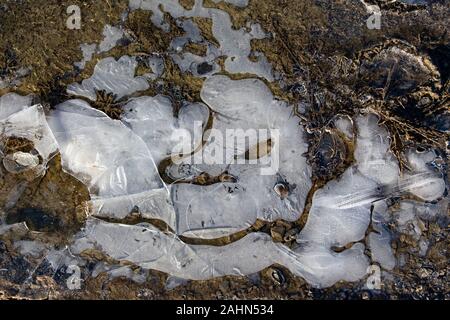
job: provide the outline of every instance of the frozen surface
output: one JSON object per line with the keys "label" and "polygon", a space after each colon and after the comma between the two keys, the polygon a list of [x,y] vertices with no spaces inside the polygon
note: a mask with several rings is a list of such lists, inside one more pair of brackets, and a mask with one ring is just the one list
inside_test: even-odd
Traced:
{"label": "frozen surface", "polygon": [[[5,201],[1,209],[13,207],[29,182],[45,174],[48,161],[57,153],[57,146],[56,141],[46,121],[44,111],[42,105],[37,105],[31,106],[31,97],[24,97],[14,94],[8,94],[0,98],[0,157],[1,161],[0,176],[2,182],[1,186]],[[33,149],[28,152],[15,151],[14,153],[4,154],[4,147],[8,140],[18,138],[25,139],[33,144]],[[8,180],[14,179],[14,175],[18,175],[14,186],[2,179]]]}
{"label": "frozen surface", "polygon": [[135,77],[135,70],[137,66],[137,63],[134,57],[124,56],[117,61],[113,57],[106,58],[98,62],[94,69],[93,75],[88,79],[83,80],[81,84],[77,83],[69,85],[67,91],[70,94],[77,96],[85,97],[95,102],[97,96],[96,92],[102,90],[115,95],[117,99],[127,96],[139,91],[146,90],[149,86],[146,79],[143,77]]}
{"label": "frozen surface", "polygon": [[[182,184],[173,186],[173,198],[178,217],[178,233],[186,235],[211,238],[227,235],[251,226],[258,218],[271,221],[278,219],[293,221],[299,218],[302,212],[306,196],[311,186],[309,167],[303,154],[307,149],[303,136],[303,132],[296,118],[292,117],[290,108],[284,103],[275,100],[268,88],[261,81],[253,79],[234,81],[225,76],[213,76],[205,81],[201,94],[202,99],[213,110],[214,118],[211,135],[202,150],[187,159],[183,167],[191,166],[191,174],[206,172],[212,176],[220,174],[225,171],[237,181],[201,186]],[[249,130],[262,130],[267,134],[256,137],[251,146],[228,141],[217,139],[218,136],[226,137],[230,130],[241,130],[244,134]],[[286,196],[281,197],[274,188],[279,183],[284,184],[289,191]],[[262,145],[268,149],[266,153],[261,152],[260,158],[253,156],[251,151]],[[196,164],[197,157],[203,158],[202,164]],[[267,140],[271,139],[272,148],[267,146]],[[245,155],[255,162],[245,161]],[[272,131],[280,134],[272,136]],[[244,160],[242,164],[237,159]]]}
{"label": "frozen surface", "polygon": [[[195,245],[187,245],[174,236],[165,234],[148,225],[131,226],[107,223],[101,221],[89,220],[84,232],[71,248],[72,253],[80,253],[84,250],[92,248],[98,248],[115,259],[122,261],[129,261],[144,268],[160,270],[180,278],[196,280],[201,280],[228,275],[249,275],[276,263],[283,265],[296,275],[304,277],[315,286],[327,286],[339,280],[355,281],[365,274],[365,266],[361,267],[360,260],[367,263],[368,258],[364,256],[362,245],[356,245],[342,254],[333,254],[314,250],[314,257],[304,264],[302,255],[288,249],[283,245],[274,243],[267,234],[259,233],[253,233],[236,242],[222,247]],[[324,262],[332,263],[338,271],[331,274],[329,267],[319,268]]]}
{"label": "frozen surface", "polygon": [[136,207],[143,214],[149,217],[165,220],[169,223],[173,220],[172,207],[167,205],[168,193],[160,179],[152,157],[145,143],[120,121],[111,119],[101,112],[92,108],[85,102],[81,100],[70,100],[57,106],[48,117],[49,124],[56,137],[62,157],[63,168],[87,185],[93,198],[93,204],[94,212],[100,216],[121,217]]}
{"label": "frozen surface", "polygon": [[41,105],[36,105],[24,108],[18,104],[16,106],[20,111],[14,113],[0,122],[0,134],[5,137],[11,137],[24,138],[34,143],[34,148],[43,159],[42,168],[44,168],[47,162],[57,151],[57,145],[54,137],[47,124],[43,108]]}
{"label": "frozen surface", "polygon": [[104,38],[100,44],[99,45],[98,50],[101,54],[101,52],[106,52],[110,50],[115,47],[117,43],[124,35],[122,28],[109,25],[104,26],[103,34]]}
{"label": "frozen surface", "polygon": [[[173,153],[180,153],[185,149],[192,152],[196,146],[200,145],[202,136],[201,132],[209,117],[209,110],[204,104],[187,104],[182,107],[176,118],[174,115],[174,110],[171,102],[169,98],[159,95],[154,97],[141,97],[132,100],[123,107],[124,111],[122,119],[132,130],[132,131],[143,139],[151,151],[156,163],[158,163]],[[173,150],[180,142],[184,140],[183,137],[194,137],[194,131],[199,132],[197,140],[184,146],[180,146],[179,150]],[[175,133],[182,135],[178,138]]]}
{"label": "frozen surface", "polygon": [[374,204],[374,208],[372,214],[372,226],[375,232],[371,232],[368,237],[368,244],[371,254],[372,260],[379,263],[384,269],[391,270],[396,266],[396,261],[393,250],[391,246],[391,237],[389,232],[384,226],[389,222],[390,218],[387,205],[385,201],[380,201]]}
{"label": "frozen surface", "polygon": [[32,102],[32,96],[22,96],[14,93],[10,93],[0,97],[0,120],[5,119],[14,113],[21,111],[31,106]]}
{"label": "frozen surface", "polygon": [[[211,239],[230,235],[254,225],[257,219],[297,221],[304,211],[306,198],[312,185],[310,168],[304,155],[307,149],[303,128],[287,103],[277,100],[263,81],[256,79],[233,80],[219,73],[218,57],[225,56],[224,72],[250,74],[273,82],[274,77],[270,64],[262,54],[251,50],[251,40],[268,37],[258,24],[248,23],[245,29],[233,29],[229,13],[216,9],[203,7],[203,0],[196,0],[192,10],[187,10],[176,0],[129,0],[131,10],[152,10],[151,23],[168,32],[170,28],[162,14],[167,11],[185,33],[171,42],[168,55],[151,54],[141,60],[152,72],[135,78],[136,57],[106,58],[97,63],[91,78],[68,86],[68,93],[95,101],[100,90],[113,94],[124,110],[120,120],[114,120],[82,100],[69,100],[55,107],[46,116],[41,105],[31,106],[33,98],[10,94],[0,97],[0,133],[6,137],[23,137],[34,142],[34,152],[2,155],[1,175],[36,170],[36,175],[43,175],[50,157],[60,151],[63,169],[81,181],[89,188],[91,199],[89,206],[91,215],[69,249],[48,251],[47,259],[55,269],[61,265],[78,264],[82,260],[78,255],[86,249],[99,250],[121,263],[130,262],[145,269],[156,269],[181,279],[203,280],[226,275],[250,275],[274,264],[280,264],[317,287],[328,287],[339,281],[356,281],[365,277],[369,264],[376,263],[386,270],[393,270],[398,264],[391,245],[391,234],[385,226],[393,221],[397,230],[418,239],[420,254],[427,254],[428,242],[423,239],[423,219],[433,219],[445,206],[445,181],[436,163],[437,156],[433,151],[421,152],[410,150],[405,154],[410,170],[400,174],[398,162],[389,150],[390,137],[375,115],[368,114],[351,119],[342,115],[334,120],[334,127],[356,143],[355,162],[339,177],[315,192],[304,228],[296,236],[297,241],[292,248],[274,242],[268,233],[252,232],[239,240],[223,246],[187,245],[178,236]],[[158,80],[164,73],[164,59],[172,59],[183,72],[205,79],[198,103],[183,102],[177,111],[169,98],[161,95],[136,97],[139,92],[149,88],[148,80]],[[76,65],[82,69],[94,54],[111,50],[124,36],[123,28],[106,25],[103,33],[104,39],[100,44],[82,45],[83,60]],[[112,276],[134,277],[136,281],[145,281],[145,273],[134,275],[129,267],[98,263],[93,274],[105,271]],[[219,45],[205,41],[193,17],[211,18],[212,32]],[[15,244],[23,254],[35,256],[48,249],[37,243],[23,241]],[[163,220],[171,229],[163,232],[148,223],[129,225],[104,221],[97,218],[115,222]],[[251,139],[253,129],[258,133],[250,143],[229,144],[232,130]],[[205,57],[183,51],[189,42],[207,46]],[[12,206],[24,187],[19,183],[8,195],[7,205]],[[156,168],[167,163],[170,156],[173,160],[161,173],[174,181],[166,186]],[[387,200],[392,197],[400,198],[398,209],[388,208]],[[248,0],[223,0],[238,7],[247,6]],[[0,234],[19,226],[0,225]],[[402,196],[413,196],[416,201],[402,200]],[[374,228],[368,233],[369,224]]]}
{"label": "frozen surface", "polygon": [[[356,164],[345,171],[341,177],[328,183],[325,187],[315,193],[306,226],[299,235],[297,241],[303,245],[321,247],[326,250],[335,247],[343,247],[350,243],[354,243],[363,239],[370,222],[372,204],[375,204],[373,226],[376,231],[369,234],[368,241],[372,254],[373,261],[378,262],[385,268],[389,270],[395,267],[395,261],[390,244],[390,235],[381,223],[383,219],[382,212],[388,210],[378,201],[394,196],[399,196],[412,193],[426,200],[436,200],[444,194],[445,184],[441,176],[425,166],[426,161],[434,160],[433,154],[425,154],[409,153],[408,158],[412,167],[412,171],[400,178],[400,173],[397,164],[389,150],[388,134],[382,127],[377,124],[378,120],[376,116],[370,114],[366,116],[361,116],[356,120],[358,132],[355,154]],[[410,221],[404,214],[401,219],[405,221]],[[413,219],[415,215],[411,213],[409,218]],[[402,208],[407,203],[401,202]]]}

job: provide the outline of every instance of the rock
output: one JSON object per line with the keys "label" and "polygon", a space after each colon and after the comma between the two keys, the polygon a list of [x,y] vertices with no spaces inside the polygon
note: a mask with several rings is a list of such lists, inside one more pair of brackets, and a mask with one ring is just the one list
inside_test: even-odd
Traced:
{"label": "rock", "polygon": [[283,227],[279,226],[275,226],[275,227],[271,229],[271,235],[274,241],[277,242],[282,242],[285,233],[285,229]]}
{"label": "rock", "polygon": [[3,160],[3,165],[8,172],[15,174],[30,170],[34,168],[39,165],[39,158],[37,155],[33,155],[29,153],[21,152],[17,152],[15,153],[6,155]]}

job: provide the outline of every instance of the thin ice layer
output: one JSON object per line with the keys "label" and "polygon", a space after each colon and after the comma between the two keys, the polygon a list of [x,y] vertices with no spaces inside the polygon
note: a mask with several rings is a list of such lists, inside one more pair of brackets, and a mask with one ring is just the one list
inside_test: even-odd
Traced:
{"label": "thin ice layer", "polygon": [[[0,174],[2,182],[0,188],[1,209],[6,208],[12,208],[30,181],[45,174],[48,161],[57,153],[57,145],[54,137],[47,124],[43,108],[41,105],[30,106],[31,102],[31,97],[24,97],[14,94],[9,94],[0,98],[0,135],[1,139],[0,144],[0,158],[2,165],[0,168]],[[31,151],[27,152],[17,152],[5,154],[5,144],[12,139],[18,139],[25,139],[32,143],[33,147]]]}
{"label": "thin ice layer", "polygon": [[[149,225],[140,225],[132,226],[107,223],[90,219],[87,223],[86,230],[79,235],[79,239],[72,245],[71,252],[78,254],[88,249],[96,248],[117,260],[131,262],[143,268],[159,270],[180,278],[195,280],[204,280],[227,275],[247,275],[252,274],[274,264],[283,265],[296,275],[303,277],[314,286],[321,287],[329,286],[340,280],[349,281],[354,281],[362,277],[366,273],[367,257],[363,256],[363,246],[357,245],[343,253],[339,254],[314,250],[314,258],[309,260],[308,264],[304,264],[302,255],[280,244],[273,242],[269,235],[261,233],[253,233],[236,242],[222,247],[185,244],[175,236],[164,233]],[[330,267],[324,263],[331,263],[339,268],[334,273],[330,271]]]}
{"label": "thin ice layer", "polygon": [[[140,137],[144,140],[152,154],[156,163],[173,154],[179,154],[184,149],[190,152],[201,143],[202,134],[203,128],[209,117],[209,110],[204,104],[186,104],[180,110],[177,117],[174,116],[174,111],[170,98],[159,95],[154,97],[141,97],[132,100],[123,107],[124,112],[121,119]],[[184,137],[194,138],[195,131],[198,133],[195,140],[188,139],[191,143],[176,150],[174,148],[182,141]]]}
{"label": "thin ice layer", "polygon": [[[202,99],[212,109],[214,116],[212,132],[203,149],[191,157],[184,160],[183,167],[191,166],[190,172],[195,173],[206,172],[211,175],[217,175],[225,171],[238,181],[227,182],[204,186],[185,184],[174,185],[172,194],[178,217],[178,234],[208,238],[219,237],[245,229],[253,224],[257,218],[270,221],[278,219],[293,221],[299,218],[302,212],[306,196],[311,186],[310,170],[303,155],[308,149],[303,139],[303,131],[287,104],[275,100],[272,94],[262,81],[254,79],[234,81],[225,76],[213,76],[205,81],[201,94]],[[269,138],[271,146],[266,154],[262,153],[250,161],[252,150],[263,144],[267,146]],[[252,146],[235,143],[234,138],[244,138],[253,132],[257,134]],[[285,185],[289,190],[287,196],[280,196],[274,187],[279,183]],[[236,136],[230,136],[230,132],[234,132]],[[237,159],[242,160],[243,164],[238,163]],[[202,161],[198,161],[199,152]],[[260,129],[265,134],[260,135]]]}
{"label": "thin ice layer", "polygon": [[32,105],[32,95],[27,96],[23,96],[13,93],[9,93],[0,97],[0,120],[6,119],[6,118],[15,113],[23,110],[27,108]]}
{"label": "thin ice layer", "polygon": [[[315,193],[307,222],[296,240],[303,246],[321,247],[325,250],[330,250],[334,247],[343,247],[349,244],[362,240],[370,222],[371,210],[372,205],[378,201],[394,196],[400,196],[412,193],[428,200],[435,200],[442,196],[445,189],[442,177],[424,166],[425,162],[433,158],[426,154],[407,154],[413,170],[401,178],[398,166],[389,150],[388,134],[385,129],[379,126],[377,116],[369,115],[356,118],[358,133],[355,154],[356,164],[346,170],[342,176],[330,182],[324,187]],[[377,234],[373,233],[369,234],[369,245],[373,252],[373,260],[379,262],[387,269],[392,269],[395,265],[390,247],[390,240],[388,232],[379,225],[375,224]]]}
{"label": "thin ice layer", "polygon": [[[85,102],[81,100],[70,100],[55,107],[48,117],[48,122],[59,144],[64,169],[86,184],[93,198],[94,213],[105,216],[121,218],[124,213],[129,213],[136,206],[150,217],[158,218],[171,223],[173,219],[173,210],[167,205],[168,193],[160,179],[151,155],[145,143],[120,121],[111,119],[101,112],[92,108]],[[162,189],[166,197],[142,197],[142,192]],[[124,199],[128,201],[111,208],[112,204]]]}
{"label": "thin ice layer", "polygon": [[391,246],[391,237],[389,231],[383,226],[387,224],[389,218],[389,214],[387,205],[385,201],[380,201],[375,203],[372,215],[372,225],[375,232],[371,232],[368,236],[368,245],[371,255],[373,261],[379,263],[384,269],[391,270],[396,266],[396,260],[394,256],[393,250]]}
{"label": "thin ice layer", "polygon": [[[44,111],[42,105],[37,105],[26,107],[19,103],[14,106],[20,111],[13,113],[7,118],[0,122],[1,135],[6,138],[10,137],[23,138],[33,142],[34,149],[39,153],[43,160],[42,166],[44,167],[51,156],[55,154],[57,150],[57,145],[54,137],[47,124]],[[25,100],[20,99],[16,100],[15,98],[12,100],[25,102]],[[10,112],[14,108],[9,108],[8,114]]]}
{"label": "thin ice layer", "polygon": [[117,219],[124,219],[129,217],[130,213],[137,215],[141,218],[148,219],[161,219],[165,222],[173,229],[176,223],[174,210],[166,189],[162,188],[145,191],[140,193],[109,198],[96,198],[90,202],[91,214],[97,217],[103,217]]}
{"label": "thin ice layer", "polygon": [[117,99],[130,95],[136,92],[148,89],[149,85],[147,81],[144,77],[135,77],[135,70],[137,66],[137,63],[134,57],[122,56],[117,62],[114,58],[110,57],[100,60],[95,67],[93,75],[90,78],[83,80],[81,84],[75,83],[68,86],[67,92],[72,95],[85,97],[95,102],[97,96],[96,92],[104,90],[105,92],[114,94]]}

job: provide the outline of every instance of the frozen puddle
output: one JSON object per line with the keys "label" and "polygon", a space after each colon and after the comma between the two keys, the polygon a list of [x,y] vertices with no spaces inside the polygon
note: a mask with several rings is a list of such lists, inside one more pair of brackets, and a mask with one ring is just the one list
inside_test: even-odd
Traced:
{"label": "frozen puddle", "polygon": [[44,175],[49,161],[57,152],[57,145],[54,137],[46,122],[44,110],[41,105],[32,105],[32,100],[31,96],[23,97],[16,94],[8,94],[0,97],[0,157],[2,165],[0,171],[1,187],[0,185],[1,196],[0,219],[2,211],[13,207],[28,184],[34,180]]}
{"label": "frozen puddle", "polygon": [[[2,212],[13,206],[28,183],[45,174],[48,162],[58,151],[61,155],[63,169],[86,185],[90,193],[90,217],[70,244],[71,263],[82,260],[80,254],[86,250],[99,250],[120,263],[129,262],[144,269],[156,269],[182,279],[202,280],[229,275],[250,275],[274,264],[281,264],[316,287],[328,287],[339,281],[356,281],[364,278],[370,265],[376,263],[386,270],[393,270],[397,265],[386,224],[394,222],[400,230],[408,230],[416,239],[422,239],[416,218],[435,214],[444,200],[446,185],[441,173],[432,166],[437,156],[431,151],[420,153],[410,149],[406,155],[411,170],[401,175],[397,162],[389,150],[389,135],[372,113],[351,118],[340,117],[336,122],[337,131],[356,141],[355,162],[343,174],[314,193],[310,209],[305,202],[312,187],[311,172],[305,154],[308,149],[303,129],[291,106],[277,99],[262,80],[272,81],[276,78],[265,56],[251,50],[251,40],[268,36],[258,24],[248,24],[246,29],[233,29],[229,13],[213,8],[204,8],[202,0],[196,0],[192,9],[187,10],[176,0],[129,0],[130,10],[152,10],[151,23],[167,32],[171,27],[164,20],[164,13],[170,14],[185,34],[172,40],[167,55],[150,54],[146,61],[153,73],[136,76],[137,58],[132,56],[110,57],[98,61],[91,77],[68,87],[67,92],[77,98],[63,102],[46,113],[41,105],[32,105],[32,98],[11,94],[0,97],[1,169]],[[184,101],[177,111],[170,99],[164,95],[137,96],[149,88],[149,80],[156,80],[164,74],[164,59],[172,59],[182,71],[204,80],[200,95],[201,101],[194,103]],[[251,232],[238,240],[223,246],[191,245],[181,241],[187,237],[195,243],[229,236],[249,228],[258,220],[295,222],[302,218],[307,222],[295,236],[293,247],[274,242],[267,233]],[[83,60],[76,65],[82,69],[94,54],[111,50],[127,32],[121,26],[104,27],[102,43],[81,45]],[[87,101],[95,102],[100,91],[111,95],[122,109],[120,120],[115,120],[90,105]],[[216,45],[205,40],[193,18],[209,18]],[[32,148],[8,153],[11,138],[31,142]],[[198,56],[183,50],[189,42],[206,46],[206,56]],[[40,249],[27,242],[21,242],[22,251],[35,255]],[[392,197],[400,198],[398,211],[393,213],[386,200]],[[251,74],[258,78],[233,80],[225,74]],[[224,0],[235,7],[246,7],[248,0]],[[164,232],[149,223],[156,219],[170,227]],[[51,250],[49,261],[68,254]],[[13,228],[0,223],[0,233]],[[422,241],[420,251],[426,253],[427,243]],[[118,269],[111,274],[127,274],[127,270]],[[223,70],[219,64],[219,57],[224,57]]]}
{"label": "frozen puddle", "polygon": [[[395,262],[391,249],[389,235],[380,223],[379,209],[384,199],[394,196],[403,196],[411,194],[425,201],[437,200],[445,194],[445,183],[440,174],[435,172],[425,164],[435,158],[432,153],[420,154],[410,151],[407,156],[413,170],[401,178],[397,164],[389,150],[389,137],[386,131],[377,125],[378,119],[375,115],[369,115],[357,119],[358,134],[355,153],[356,164],[346,170],[342,176],[336,180],[330,182],[323,188],[317,191],[314,196],[307,223],[298,236],[297,242],[303,246],[310,248],[310,254],[314,255],[315,249],[320,248],[329,250],[335,247],[344,247],[348,245],[362,241],[371,221],[372,206],[374,206],[372,219],[375,232],[369,234],[369,243],[374,261],[379,262],[387,269],[393,269]],[[355,257],[355,263],[364,263],[364,261]]]}
{"label": "frozen puddle", "polygon": [[363,246],[356,246],[340,254],[332,254],[319,250],[304,259],[302,253],[290,250],[282,244],[277,244],[272,241],[269,235],[261,233],[252,233],[237,242],[221,247],[198,245],[186,245],[175,236],[162,233],[150,225],[129,226],[90,220],[86,227],[85,236],[75,241],[71,248],[72,253],[80,253],[84,250],[92,248],[98,248],[113,258],[122,261],[129,261],[144,268],[160,270],[182,279],[203,280],[228,275],[236,275],[240,276],[252,274],[274,264],[281,264],[297,275],[303,277],[315,286],[328,286],[339,280],[354,281],[364,276],[368,260],[363,253]]}
{"label": "frozen puddle", "polygon": [[174,214],[169,198],[169,193],[160,179],[153,159],[145,143],[120,121],[111,119],[102,112],[92,108],[89,104],[81,100],[70,100],[58,106],[49,115],[47,119],[58,143],[64,169],[88,186],[91,195],[93,214],[101,217],[122,218],[133,211],[137,211],[144,217],[164,220],[174,228]]}
{"label": "frozen puddle", "polygon": [[[285,266],[293,273],[304,278],[315,287],[327,287],[339,281],[355,281],[364,277],[370,264],[369,258],[364,254],[365,246],[362,242],[371,219],[371,209],[374,205],[372,218],[375,232],[369,233],[368,242],[373,261],[379,263],[386,269],[391,270],[396,264],[390,245],[390,236],[383,227],[381,214],[386,211],[383,200],[394,195],[411,194],[429,201],[438,199],[444,194],[445,184],[441,177],[425,164],[433,159],[432,153],[420,154],[411,151],[408,156],[414,170],[400,179],[397,166],[388,149],[388,136],[385,130],[377,125],[378,118],[373,115],[359,116],[356,122],[358,128],[357,147],[355,153],[358,163],[351,167],[337,180],[329,183],[315,194],[306,226],[297,237],[297,245],[292,249],[274,242],[266,233],[251,233],[240,240],[225,246],[186,245],[176,235],[164,233],[149,225],[144,224],[133,226],[114,224],[96,220],[89,220],[85,230],[79,234],[72,248],[75,253],[88,249],[97,249],[120,261],[128,261],[144,268],[161,270],[180,278],[200,280],[227,275],[249,275],[275,263]],[[218,209],[227,198],[223,200],[216,194],[212,195],[201,193],[204,186],[184,185],[189,189],[196,204],[202,208],[205,216],[215,217]],[[248,207],[258,213],[258,200],[241,196],[234,206],[222,209],[223,215],[243,212]],[[175,208],[180,218],[179,209],[184,203],[175,201]],[[350,247],[338,253],[333,248],[346,246]],[[199,234],[193,233],[189,235],[209,235],[208,230],[203,233],[200,227]],[[245,216],[250,223],[253,217]],[[254,171],[252,178],[258,179]],[[223,90],[225,98],[227,90]],[[263,180],[257,180],[260,185]]]}
{"label": "frozen puddle", "polygon": [[117,99],[130,95],[138,91],[142,91],[148,89],[149,85],[147,81],[144,77],[135,77],[135,70],[137,66],[137,63],[134,57],[124,56],[117,61],[111,57],[103,59],[95,66],[94,73],[91,78],[83,80],[81,84],[76,83],[71,85],[67,88],[67,92],[75,96],[85,97],[93,101],[97,100],[97,91],[103,91],[114,94]]}
{"label": "frozen puddle", "polygon": [[[214,76],[205,81],[201,94],[203,101],[211,108],[214,119],[203,149],[182,160],[172,170],[178,172],[180,168],[192,176],[204,172],[214,177],[225,172],[230,179],[221,183],[207,185],[177,184],[173,186],[172,193],[178,217],[178,232],[183,235],[213,238],[227,235],[248,228],[258,219],[269,221],[280,219],[291,221],[299,219],[304,207],[305,200],[311,186],[310,170],[303,155],[307,150],[307,146],[303,139],[303,132],[296,117],[292,116],[290,106],[275,99],[269,89],[259,80],[253,79],[234,81],[225,76]],[[230,134],[236,133],[237,138],[251,135],[254,129],[259,131],[253,144],[237,143],[230,143]],[[286,190],[283,194],[278,193],[277,184]]]}

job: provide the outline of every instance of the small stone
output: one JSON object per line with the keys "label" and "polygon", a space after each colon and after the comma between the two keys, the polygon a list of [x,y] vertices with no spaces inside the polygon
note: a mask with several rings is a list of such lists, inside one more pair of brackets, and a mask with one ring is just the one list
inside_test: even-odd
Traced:
{"label": "small stone", "polygon": [[282,242],[285,233],[285,229],[282,227],[278,226],[271,228],[271,235],[274,241],[277,242]]}
{"label": "small stone", "polygon": [[418,273],[419,277],[423,279],[429,277],[431,273],[428,269],[424,268],[421,268]]}
{"label": "small stone", "polygon": [[3,165],[8,172],[15,174],[30,170],[34,168],[39,165],[39,160],[38,156],[29,153],[19,152],[14,153],[6,155],[3,161]]}

